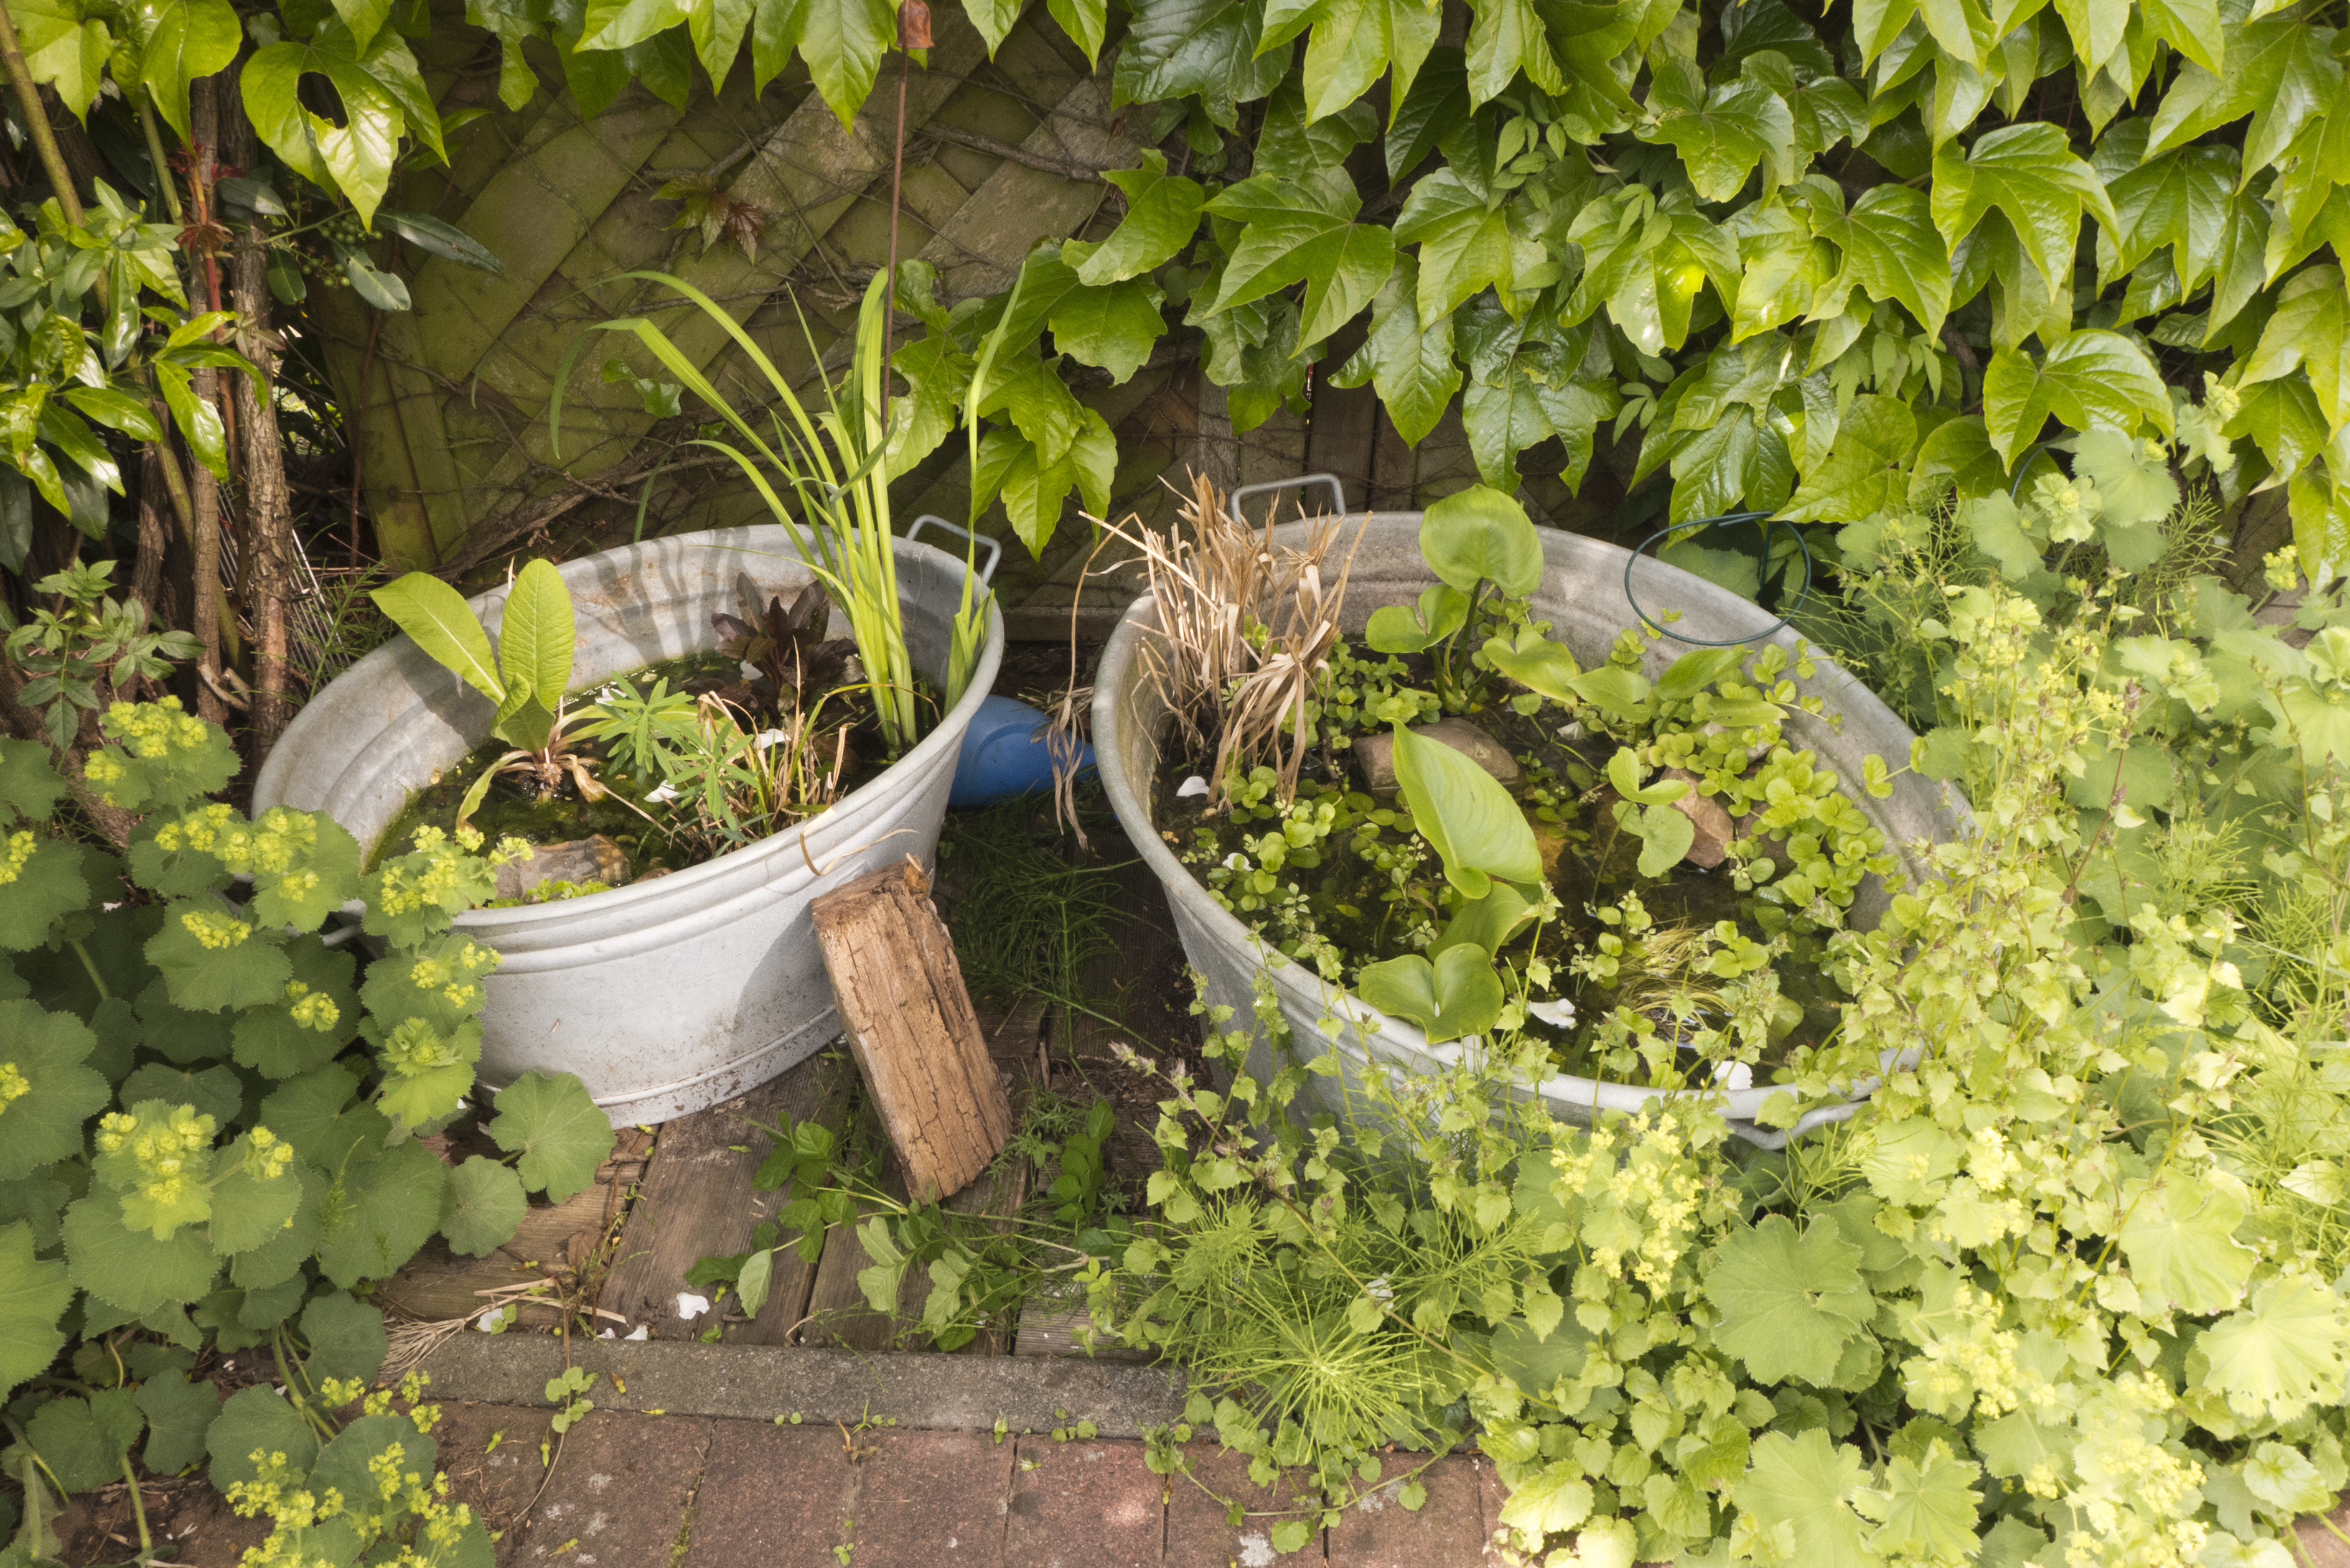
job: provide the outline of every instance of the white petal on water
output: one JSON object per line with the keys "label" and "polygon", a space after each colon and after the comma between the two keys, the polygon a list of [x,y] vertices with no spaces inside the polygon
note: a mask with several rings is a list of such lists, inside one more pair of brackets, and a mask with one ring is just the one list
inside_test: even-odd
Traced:
{"label": "white petal on water", "polygon": [[707,1297],[690,1293],[680,1293],[677,1297],[677,1315],[681,1319],[688,1321],[711,1311],[711,1303]]}
{"label": "white petal on water", "polygon": [[1564,1029],[1572,1028],[1576,1014],[1572,1002],[1561,999],[1528,1002],[1525,1009],[1531,1016],[1554,1028]]}

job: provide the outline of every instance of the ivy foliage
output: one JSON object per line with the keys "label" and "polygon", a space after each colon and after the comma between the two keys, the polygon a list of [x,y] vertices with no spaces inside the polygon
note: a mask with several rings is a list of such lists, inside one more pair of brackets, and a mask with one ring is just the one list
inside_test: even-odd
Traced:
{"label": "ivy foliage", "polygon": [[[219,1480],[276,1484],[289,1499],[317,1444],[368,1447],[343,1493],[354,1510],[380,1501],[425,1518],[406,1468],[368,1480],[387,1449],[323,1421],[374,1374],[385,1353],[381,1313],[353,1294],[397,1270],[438,1230],[458,1249],[482,1254],[512,1236],[534,1191],[559,1199],[588,1185],[612,1146],[612,1130],[576,1077],[527,1074],[497,1094],[484,1131],[510,1160],[474,1157],[453,1169],[418,1139],[467,1115],[481,1044],[482,985],[497,955],[449,929],[456,914],[488,897],[507,845],[487,857],[426,829],[414,850],[363,873],[359,846],[330,818],[278,806],[253,821],[212,799],[237,765],[227,736],[166,701],[111,706],[85,776],[101,800],[144,815],[124,857],[72,838],[55,814],[67,791],[44,746],[0,738],[0,1386],[16,1440],[0,1460],[26,1490],[32,1519],[55,1509],[47,1490],[70,1492],[122,1480],[134,1449],[154,1473],[181,1471],[211,1447]],[[263,1387],[216,1408],[211,1387],[184,1378],[197,1351],[258,1347],[286,1359],[299,1413]],[[362,930],[385,943],[365,973],[330,918],[363,900]],[[265,1427],[310,1430],[307,1448]],[[69,1377],[51,1376],[70,1340]],[[317,1403],[338,1378],[351,1389]]]}

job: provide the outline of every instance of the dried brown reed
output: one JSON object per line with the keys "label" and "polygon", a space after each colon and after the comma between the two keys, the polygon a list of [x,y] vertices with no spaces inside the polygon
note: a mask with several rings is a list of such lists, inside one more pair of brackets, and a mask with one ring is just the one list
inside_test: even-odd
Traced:
{"label": "dried brown reed", "polygon": [[1221,804],[1231,770],[1277,763],[1282,797],[1291,796],[1314,735],[1307,713],[1340,635],[1339,619],[1360,528],[1333,576],[1327,569],[1341,528],[1337,518],[1313,519],[1303,548],[1275,546],[1270,513],[1261,534],[1232,519],[1211,479],[1196,474],[1175,526],[1160,533],[1134,519],[1101,526],[1139,551],[1159,608],[1159,635],[1141,645],[1145,670],[1194,752],[1214,751],[1210,805]]}

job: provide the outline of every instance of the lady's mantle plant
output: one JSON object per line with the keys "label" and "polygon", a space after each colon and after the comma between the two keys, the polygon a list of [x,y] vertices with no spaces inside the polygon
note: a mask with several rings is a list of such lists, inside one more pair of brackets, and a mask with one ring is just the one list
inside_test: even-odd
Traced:
{"label": "lady's mantle plant", "polygon": [[[612,1145],[609,1126],[575,1078],[527,1075],[498,1094],[487,1129],[508,1160],[475,1156],[452,1168],[417,1140],[463,1115],[475,1086],[483,986],[497,955],[450,929],[456,914],[488,898],[506,846],[484,858],[478,837],[420,834],[417,849],[363,875],[359,846],[331,819],[279,806],[254,821],[209,798],[237,766],[226,735],[166,702],[112,705],[86,774],[106,803],[146,815],[124,858],[75,840],[53,815],[67,788],[43,746],[0,741],[0,1378],[12,1444],[0,1459],[24,1490],[34,1557],[48,1496],[122,1480],[137,1444],[151,1472],[179,1471],[211,1449],[231,1480],[294,1490],[333,1428],[318,1412],[349,1402],[360,1385],[329,1397],[326,1380],[372,1378],[384,1347],[380,1313],[348,1293],[399,1269],[437,1229],[455,1251],[482,1256],[512,1236],[534,1190],[557,1201],[587,1186]],[[335,1483],[348,1512],[423,1511],[408,1496],[431,1472],[430,1444],[413,1436],[399,1456],[380,1443]],[[211,1388],[182,1375],[205,1345],[229,1352],[261,1346],[276,1360],[294,1403],[255,1389],[218,1412]],[[383,951],[360,977],[354,951],[320,928],[355,899]]]}

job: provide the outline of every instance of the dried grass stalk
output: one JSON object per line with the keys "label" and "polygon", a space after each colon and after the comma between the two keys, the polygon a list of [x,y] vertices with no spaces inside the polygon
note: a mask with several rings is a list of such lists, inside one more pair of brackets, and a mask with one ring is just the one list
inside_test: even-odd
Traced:
{"label": "dried grass stalk", "polygon": [[1231,770],[1278,763],[1280,794],[1291,798],[1314,735],[1307,713],[1339,637],[1339,618],[1361,526],[1334,576],[1326,569],[1340,531],[1337,518],[1313,519],[1303,548],[1275,546],[1270,513],[1261,535],[1232,518],[1211,479],[1196,475],[1175,527],[1163,533],[1141,526],[1135,517],[1102,527],[1139,551],[1159,613],[1159,636],[1141,645],[1145,670],[1192,749],[1215,753],[1209,804],[1221,805]]}

